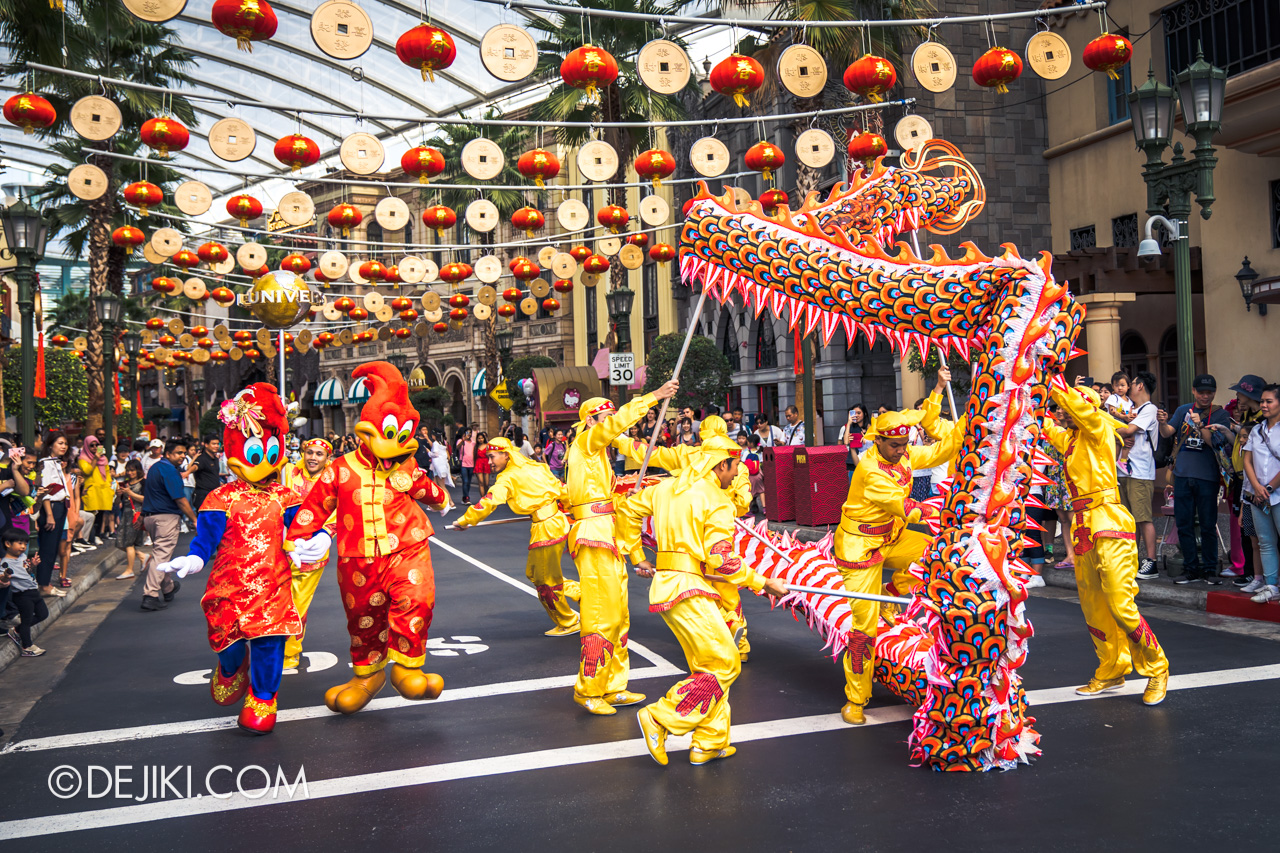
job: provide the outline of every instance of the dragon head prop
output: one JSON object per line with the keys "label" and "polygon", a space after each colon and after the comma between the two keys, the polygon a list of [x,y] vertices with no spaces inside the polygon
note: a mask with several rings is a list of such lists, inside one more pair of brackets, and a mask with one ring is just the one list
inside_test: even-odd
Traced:
{"label": "dragon head prop", "polygon": [[221,405],[218,416],[224,425],[223,442],[228,468],[238,478],[251,484],[268,480],[276,475],[285,462],[284,441],[289,429],[288,415],[274,385],[255,382]]}
{"label": "dragon head prop", "polygon": [[353,379],[364,378],[371,387],[371,395],[362,408],[361,417],[353,430],[373,458],[385,468],[393,467],[415,452],[419,444],[414,437],[421,417],[408,399],[408,386],[400,372],[388,362],[376,361],[359,366],[352,373]]}

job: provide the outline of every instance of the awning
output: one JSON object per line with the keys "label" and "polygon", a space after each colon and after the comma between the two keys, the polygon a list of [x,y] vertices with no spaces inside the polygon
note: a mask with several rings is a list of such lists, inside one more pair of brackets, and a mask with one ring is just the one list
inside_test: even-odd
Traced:
{"label": "awning", "polygon": [[601,396],[601,385],[593,367],[562,367],[558,368],[534,368],[532,372],[538,396],[538,409],[543,419],[568,420],[577,418],[580,404],[588,398]]}
{"label": "awning", "polygon": [[474,397],[480,398],[486,396],[486,369],[482,368],[474,377],[471,384],[471,392]]}
{"label": "awning", "polygon": [[346,399],[347,403],[354,405],[359,405],[364,403],[370,398],[371,394],[370,390],[366,386],[366,379],[362,377],[353,382],[348,390]]}
{"label": "awning", "polygon": [[340,380],[335,377],[322,382],[318,388],[313,399],[313,406],[342,406],[344,390]]}

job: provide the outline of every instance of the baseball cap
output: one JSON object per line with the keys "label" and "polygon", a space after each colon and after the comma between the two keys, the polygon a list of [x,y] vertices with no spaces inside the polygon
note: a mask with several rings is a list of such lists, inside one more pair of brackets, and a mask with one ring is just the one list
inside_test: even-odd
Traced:
{"label": "baseball cap", "polygon": [[163,448],[165,445],[163,441],[157,438],[151,440],[148,445],[149,448]]}
{"label": "baseball cap", "polygon": [[1207,374],[1202,374],[1196,376],[1192,384],[1193,390],[1217,390],[1217,385],[1216,380],[1214,376]]}
{"label": "baseball cap", "polygon": [[1260,401],[1262,390],[1266,383],[1261,377],[1253,374],[1247,374],[1241,377],[1239,382],[1231,386],[1230,390],[1236,391],[1242,393],[1246,396],[1255,401]]}

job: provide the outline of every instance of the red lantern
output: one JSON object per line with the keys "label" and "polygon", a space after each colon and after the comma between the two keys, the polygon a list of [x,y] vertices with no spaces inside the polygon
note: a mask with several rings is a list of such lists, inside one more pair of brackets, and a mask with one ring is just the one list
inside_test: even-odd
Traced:
{"label": "red lantern", "polygon": [[320,152],[318,144],[308,137],[300,134],[291,134],[280,139],[274,146],[274,156],[282,163],[289,166],[292,172],[297,172],[303,167],[312,165],[319,160]]}
{"label": "red lantern", "polygon": [[516,314],[516,307],[511,304],[502,304],[496,309],[499,316],[509,320]]}
{"label": "red lantern", "polygon": [[759,200],[765,213],[772,214],[780,206],[788,204],[789,200],[788,194],[784,191],[777,189],[770,189],[762,193]]}
{"label": "red lantern", "polygon": [[233,333],[232,337],[237,342],[243,343],[252,340],[254,336],[253,333],[246,330],[240,330]]}
{"label": "red lantern", "polygon": [[202,337],[197,341],[196,345],[200,348],[207,350],[211,350],[214,345],[214,341],[206,337]]}
{"label": "red lantern", "polygon": [[248,348],[243,351],[244,356],[245,356],[252,360],[256,360],[261,357],[260,351],[255,348]]}
{"label": "red lantern", "polygon": [[174,254],[169,260],[172,264],[184,270],[193,268],[200,263],[200,258],[196,253],[189,250],[183,249]]}
{"label": "red lantern", "polygon": [[266,0],[214,0],[211,18],[215,27],[225,35],[236,39],[238,49],[251,52],[252,41],[264,41],[271,38],[275,33],[278,25],[276,15]]}
{"label": "red lantern", "polygon": [[127,249],[131,252],[135,248],[143,243],[146,239],[144,233],[139,229],[132,226],[126,225],[115,229],[112,234],[112,240],[113,244],[119,247]]}
{"label": "red lantern", "polygon": [[366,320],[369,315],[367,310],[362,307],[357,306],[347,312],[349,318],[354,321],[360,322]]}
{"label": "red lantern", "polygon": [[874,159],[884,156],[888,151],[887,143],[883,137],[874,133],[863,132],[856,135],[848,142],[847,152],[850,158],[861,161],[869,166]]}
{"label": "red lantern", "polygon": [[197,248],[197,255],[199,259],[212,267],[227,260],[229,256],[228,250],[223,246],[217,242],[209,241]]}
{"label": "red lantern", "polygon": [[639,154],[634,162],[635,172],[642,178],[650,179],[655,189],[660,187],[662,178],[668,177],[675,172],[676,163],[673,155],[669,152],[658,149],[650,149]]}
{"label": "red lantern", "polygon": [[520,288],[514,287],[509,287],[502,292],[502,298],[509,303],[518,303],[523,299],[524,293]]}
{"label": "red lantern", "polygon": [[31,92],[11,96],[5,103],[2,113],[7,121],[23,129],[25,135],[32,134],[36,128],[43,129],[51,127],[57,120],[57,112],[48,100]]}
{"label": "red lantern", "polygon": [[315,337],[315,342],[323,346],[327,346],[334,341],[334,334],[327,332],[322,332]]}
{"label": "red lantern", "polygon": [[[408,338],[412,333],[412,329],[405,327],[402,327],[392,330],[392,334],[397,338],[402,340]],[[415,320],[417,315],[417,314],[416,310],[413,313]]]}
{"label": "red lantern", "polygon": [[574,284],[571,279],[558,279],[553,283],[553,287],[556,292],[564,294],[570,293],[573,289]]}
{"label": "red lantern", "polygon": [[189,142],[190,136],[189,132],[181,122],[171,117],[159,117],[150,119],[143,124],[139,132],[140,137],[144,144],[158,151],[161,157],[167,157],[170,151],[179,151],[185,148]]}
{"label": "red lantern", "polygon": [[570,249],[569,254],[580,264],[593,254],[590,248],[583,245],[579,245]]}
{"label": "red lantern", "polygon": [[172,278],[162,276],[154,279],[150,282],[151,289],[157,292],[165,294],[172,294],[181,286],[180,282]]}
{"label": "red lantern", "polygon": [[545,216],[535,208],[529,207],[524,207],[517,210],[512,216],[512,224],[517,228],[524,230],[528,237],[534,237],[536,231],[541,230],[545,224]]}
{"label": "red lantern", "polygon": [[649,257],[656,262],[668,262],[675,258],[675,251],[673,247],[665,243],[656,243],[649,251]]}
{"label": "red lantern", "polygon": [[398,317],[405,322],[412,322],[416,320],[418,316],[418,311],[412,308],[408,308],[399,312]]}
{"label": "red lantern", "polygon": [[396,45],[396,54],[403,63],[420,70],[424,81],[434,81],[434,70],[442,70],[448,68],[456,59],[456,46],[451,36],[441,29],[424,22],[400,35]]}
{"label": "red lantern", "polygon": [[518,257],[510,263],[509,267],[514,277],[520,281],[530,281],[537,278],[541,275],[541,267],[535,262],[525,257]]}
{"label": "red lantern", "polygon": [[356,307],[355,301],[351,298],[347,296],[340,296],[334,303],[336,310],[345,313],[349,312]]}
{"label": "red lantern", "polygon": [[255,279],[259,278],[269,273],[270,271],[269,267],[265,264],[256,270],[245,268],[244,269],[245,274]]}
{"label": "red lantern", "polygon": [[744,158],[744,162],[749,169],[761,171],[764,180],[771,179],[773,170],[780,169],[785,162],[785,156],[780,148],[772,143],[762,140],[749,148]]}
{"label": "red lantern", "polygon": [[228,352],[220,350],[216,350],[210,353],[211,360],[219,363],[228,361],[230,357]]}
{"label": "red lantern", "polygon": [[398,296],[391,300],[390,305],[391,308],[396,311],[401,311],[410,307],[412,307],[412,300],[404,296]]}
{"label": "red lantern", "polygon": [[448,332],[449,328],[448,323],[442,321],[434,324],[433,327],[434,331],[442,335]]}
{"label": "red lantern", "polygon": [[124,187],[123,195],[127,202],[139,208],[139,216],[148,216],[148,207],[157,206],[163,202],[163,192],[158,186],[146,181],[139,181]]}
{"label": "red lantern", "polygon": [[737,106],[745,108],[749,106],[749,102],[745,96],[759,89],[764,84],[764,70],[760,63],[752,58],[738,53],[734,53],[718,63],[712,70],[709,79],[711,87],[717,92],[727,97],[731,96]]}
{"label": "red lantern", "polygon": [[454,308],[466,308],[469,304],[469,299],[465,294],[459,293],[454,293],[449,297],[448,304]]}
{"label": "red lantern", "polygon": [[594,274],[601,274],[609,270],[610,264],[608,258],[600,254],[591,254],[583,263],[583,268],[586,272]]}
{"label": "red lantern", "polygon": [[168,347],[173,345],[177,340],[171,335],[165,334],[158,337],[158,342],[161,346]]}
{"label": "red lantern", "polygon": [[642,249],[648,246],[650,238],[648,234],[642,233],[630,234],[626,239],[627,244],[637,246]]}
{"label": "red lantern", "polygon": [[400,284],[402,281],[398,271],[398,265],[393,264],[384,268],[383,282],[390,284]]}
{"label": "red lantern", "polygon": [[430,178],[439,175],[444,171],[446,164],[442,154],[434,148],[423,146],[419,146],[408,149],[401,158],[401,165],[406,174],[416,175],[420,184],[427,184]]}
{"label": "red lantern", "polygon": [[516,168],[525,178],[533,178],[538,187],[544,187],[544,181],[553,179],[559,174],[561,165],[557,157],[552,153],[541,148],[537,148],[523,154],[518,158]]}
{"label": "red lantern", "polygon": [[1132,43],[1122,35],[1104,33],[1085,45],[1083,53],[1083,63],[1092,70],[1105,73],[1112,79],[1120,79],[1119,69],[1128,64],[1132,58],[1133,48]]}
{"label": "red lantern", "polygon": [[364,262],[359,266],[358,271],[359,276],[367,281],[376,283],[382,280],[385,275],[385,266],[380,262],[376,260],[369,260]]}
{"label": "red lantern", "polygon": [[600,210],[597,214],[597,221],[602,226],[608,227],[612,233],[618,233],[620,229],[626,226],[629,221],[629,214],[623,207],[616,205],[608,205]]}
{"label": "red lantern", "polygon": [[571,51],[562,62],[560,72],[563,82],[570,87],[584,90],[588,98],[594,101],[598,96],[598,88],[610,85],[618,78],[618,66],[614,57],[602,48],[588,44]]}
{"label": "red lantern", "polygon": [[263,205],[255,198],[247,194],[237,194],[227,201],[226,206],[227,213],[237,219],[241,227],[247,227],[248,221],[260,217],[263,212]]}
{"label": "red lantern", "polygon": [[197,325],[190,328],[189,331],[196,338],[205,337],[210,333],[207,327],[202,325]]}
{"label": "red lantern", "polygon": [[297,275],[303,275],[311,269],[311,261],[303,255],[298,253],[291,253],[281,260],[280,269],[291,272]]}
{"label": "red lantern", "polygon": [[152,330],[158,330],[165,327],[165,322],[162,318],[154,317],[148,319],[145,323],[145,328]]}
{"label": "red lantern", "polygon": [[560,302],[553,297],[549,296],[542,301],[542,308],[549,313],[553,313],[560,309]]}
{"label": "red lantern", "polygon": [[225,287],[218,287],[210,293],[210,297],[219,304],[224,306],[229,305],[234,302],[236,298],[234,292]]}
{"label": "red lantern", "polygon": [[469,263],[456,261],[445,265],[439,270],[439,278],[444,281],[450,284],[456,284],[464,280],[473,274],[473,269]]}
{"label": "red lantern", "polygon": [[1002,47],[992,47],[979,57],[972,68],[972,77],[977,84],[984,87],[991,88],[1002,94],[1008,92],[1008,84],[1016,80],[1022,72],[1023,68],[1022,60],[1016,52]]}
{"label": "red lantern", "polygon": [[349,236],[351,228],[358,226],[363,221],[363,216],[359,209],[348,203],[340,203],[330,210],[327,216],[327,221],[331,227],[340,228],[343,237]]}
{"label": "red lantern", "polygon": [[879,103],[885,100],[885,94],[896,82],[896,72],[892,64],[885,58],[870,54],[866,54],[848,66],[843,76],[843,84],[851,91],[874,103]]}
{"label": "red lantern", "polygon": [[55,334],[50,339],[50,343],[54,346],[61,347],[66,346],[69,342],[68,336],[61,334]]}
{"label": "red lantern", "polygon": [[438,236],[442,238],[444,230],[453,227],[457,221],[456,213],[448,206],[438,204],[428,207],[423,211],[422,218],[424,224],[435,229]]}
{"label": "red lantern", "polygon": [[449,316],[452,321],[459,323],[463,321],[468,317],[468,311],[464,308],[455,308],[449,311]]}

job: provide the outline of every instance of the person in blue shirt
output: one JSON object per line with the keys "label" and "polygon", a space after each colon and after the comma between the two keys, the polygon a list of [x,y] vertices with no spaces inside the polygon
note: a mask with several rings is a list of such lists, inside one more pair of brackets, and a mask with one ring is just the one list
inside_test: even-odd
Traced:
{"label": "person in blue shirt", "polygon": [[158,566],[171,560],[178,541],[181,517],[185,516],[193,529],[196,525],[196,516],[185,494],[182,475],[179,469],[186,457],[187,446],[185,440],[169,439],[165,444],[163,456],[152,465],[144,482],[144,500],[141,510],[143,527],[153,541],[153,550],[144,565],[146,576],[141,607],[142,611],[156,611],[165,608],[178,591],[181,584],[170,575],[159,570]]}
{"label": "person in blue shirt", "polygon": [[[1217,389],[1216,378],[1204,373],[1193,380],[1194,402],[1177,408],[1172,416],[1158,417],[1162,437],[1174,436],[1174,514],[1184,566],[1184,574],[1175,581],[1179,584],[1204,583],[1218,586],[1218,540],[1217,527],[1221,474],[1213,447],[1215,441],[1224,441],[1214,425],[1229,426],[1230,420],[1223,408],[1212,405]],[[1199,527],[1198,541],[1196,533],[1197,522]]]}

